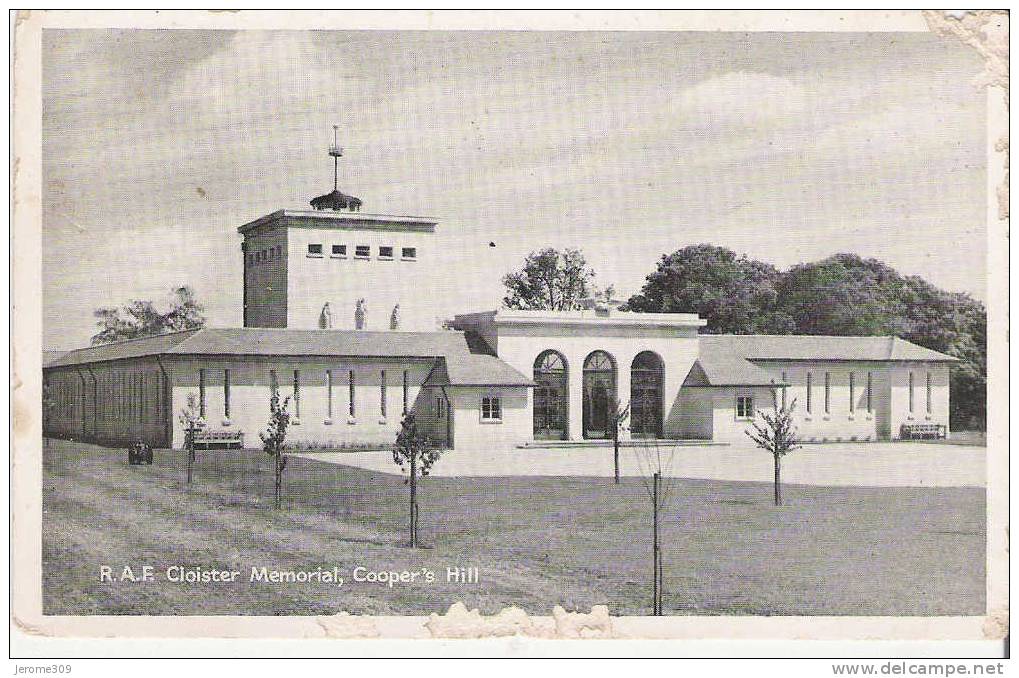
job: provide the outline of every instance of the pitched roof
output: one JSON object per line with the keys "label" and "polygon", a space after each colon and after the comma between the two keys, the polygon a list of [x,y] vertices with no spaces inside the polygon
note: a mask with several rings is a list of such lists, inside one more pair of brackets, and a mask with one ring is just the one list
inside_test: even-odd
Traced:
{"label": "pitched roof", "polygon": [[55,367],[116,360],[153,355],[256,356],[315,356],[381,358],[410,358],[441,359],[448,379],[445,383],[453,385],[532,385],[531,381],[511,367],[494,356],[473,353],[463,332],[450,331],[430,332],[390,332],[248,328],[205,328],[113,343],[74,350],[50,362],[46,367]]}
{"label": "pitched roof", "polygon": [[704,353],[703,348],[684,382],[683,386],[764,386],[779,385],[769,373],[745,359],[737,355],[720,351],[711,351]]}
{"label": "pitched roof", "polygon": [[764,386],[779,385],[772,376],[752,361],[777,360],[862,361],[906,361],[951,362],[958,361],[954,357],[916,345],[896,337],[861,337],[794,335],[700,335],[699,355],[684,382],[684,386]]}
{"label": "pitched roof", "polygon": [[42,358],[42,364],[44,367],[66,354],[67,350],[45,350],[44,348]]}
{"label": "pitched roof", "polygon": [[701,355],[716,353],[729,353],[751,360],[812,360],[835,361],[901,361],[956,362],[957,358],[925,348],[894,336],[825,336],[803,335],[702,335],[700,339]]}

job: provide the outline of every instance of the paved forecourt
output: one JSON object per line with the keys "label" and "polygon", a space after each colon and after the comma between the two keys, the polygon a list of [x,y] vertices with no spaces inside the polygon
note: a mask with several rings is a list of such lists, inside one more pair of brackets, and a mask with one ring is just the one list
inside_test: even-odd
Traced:
{"label": "paved forecourt", "polygon": [[[785,483],[824,486],[932,487],[984,487],[986,482],[986,447],[930,444],[919,442],[889,442],[885,443],[835,443],[805,446],[783,458],[782,477]],[[449,477],[478,476],[579,476],[609,477],[614,474],[612,448],[509,448],[482,450],[458,450],[446,452],[432,470],[430,475]],[[663,447],[659,447],[663,462],[663,472],[670,476],[702,479],[769,482],[773,480],[773,464],[770,454],[749,445]],[[400,473],[389,451],[300,453],[296,456],[387,473]],[[620,453],[621,474],[627,476],[642,475],[648,466],[647,457],[655,448],[621,448]]]}

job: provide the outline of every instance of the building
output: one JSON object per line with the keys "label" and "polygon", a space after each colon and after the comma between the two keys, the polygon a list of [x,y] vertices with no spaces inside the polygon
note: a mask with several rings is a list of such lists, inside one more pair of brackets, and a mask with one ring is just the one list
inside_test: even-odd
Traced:
{"label": "building", "polygon": [[299,446],[340,447],[392,444],[405,411],[412,409],[435,444],[469,450],[535,441],[581,441],[610,438],[610,415],[616,403],[630,403],[629,437],[744,442],[744,431],[759,410],[795,403],[800,436],[809,441],[894,439],[914,423],[949,427],[949,367],[955,358],[891,337],[742,336],[698,334],[705,323],[695,314],[627,314],[602,305],[566,312],[500,310],[456,315],[445,329],[437,329],[435,310],[428,304],[436,219],[360,213],[361,200],[335,190],[311,201],[313,210],[279,210],[242,226],[244,328],[201,329],[86,348],[46,358],[43,379],[53,405],[45,412],[44,433],[118,446],[141,439],[157,447],[181,446],[184,435],[178,416],[192,396],[209,431],[227,433],[255,447],[268,419],[271,392],[288,397],[294,425],[288,439]]}

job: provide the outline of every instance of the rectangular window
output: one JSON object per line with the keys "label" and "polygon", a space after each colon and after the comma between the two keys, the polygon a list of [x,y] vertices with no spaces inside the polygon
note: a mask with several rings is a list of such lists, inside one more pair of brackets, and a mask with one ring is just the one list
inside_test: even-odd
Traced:
{"label": "rectangular window", "polygon": [[403,370],[402,409],[402,414],[406,414],[408,410],[409,386],[409,374],[407,370]]}
{"label": "rectangular window", "polygon": [[401,251],[401,255],[402,259],[409,260],[416,259],[416,247],[403,247]]}
{"label": "rectangular window", "polygon": [[327,396],[327,419],[331,420],[333,416],[333,386],[332,371],[327,369],[326,374]]}
{"label": "rectangular window", "polygon": [[482,397],[482,404],[481,417],[483,421],[501,421],[501,398],[497,397]]}
{"label": "rectangular window", "polygon": [[808,372],[806,376],[806,411],[809,415],[812,411],[812,373]]}
{"label": "rectangular window", "polygon": [[370,246],[366,245],[357,245],[355,249],[355,257],[360,258],[366,258],[370,257]]}
{"label": "rectangular window", "polygon": [[296,369],[293,372],[293,393],[294,417],[300,419],[300,371]]}
{"label": "rectangular window", "polygon": [[394,248],[391,246],[379,246],[379,257],[383,259],[393,259]]}
{"label": "rectangular window", "polygon": [[850,413],[855,413],[855,373],[850,371],[849,376],[849,409]]}
{"label": "rectangular window", "polygon": [[873,386],[872,373],[868,371],[867,376],[866,405],[868,414],[872,413],[872,396]]}
{"label": "rectangular window", "polygon": [[754,415],[753,397],[749,396],[738,396],[736,399],[736,416],[740,419],[752,419]]}
{"label": "rectangular window", "polygon": [[348,375],[349,385],[349,397],[348,414],[351,418],[355,417],[355,375],[353,370],[350,370]]}
{"label": "rectangular window", "polygon": [[385,418],[387,413],[386,402],[386,371],[381,369],[380,378],[380,409],[381,417]]}
{"label": "rectangular window", "polygon": [[308,244],[308,255],[322,255],[323,252],[323,248],[322,244]]}
{"label": "rectangular window", "polygon": [[825,375],[824,390],[824,408],[825,414],[830,414],[830,400],[831,384],[830,373],[826,371]]}
{"label": "rectangular window", "polygon": [[914,375],[911,371],[908,376],[908,408],[910,413],[914,413]]}
{"label": "rectangular window", "polygon": [[444,417],[444,399],[440,396],[436,396],[436,407],[437,417],[440,419]]}
{"label": "rectangular window", "polygon": [[788,383],[787,374],[786,372],[782,372],[781,377],[783,384],[781,388],[781,406],[784,411],[787,407],[787,393],[788,387],[785,385]]}
{"label": "rectangular window", "polygon": [[231,387],[230,373],[230,369],[224,369],[224,419],[230,419],[230,385]]}
{"label": "rectangular window", "polygon": [[345,257],[347,254],[347,250],[346,245],[341,245],[333,244],[331,248],[331,255],[339,257]]}
{"label": "rectangular window", "polygon": [[927,414],[932,414],[932,376],[929,370],[926,374],[926,410]]}
{"label": "rectangular window", "polygon": [[199,416],[203,418],[205,417],[206,405],[206,386],[205,369],[199,369]]}

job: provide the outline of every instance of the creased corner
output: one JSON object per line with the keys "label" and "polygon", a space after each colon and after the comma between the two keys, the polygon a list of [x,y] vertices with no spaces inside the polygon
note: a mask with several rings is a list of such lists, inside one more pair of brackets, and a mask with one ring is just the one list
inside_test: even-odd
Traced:
{"label": "creased corner", "polygon": [[373,620],[369,617],[355,616],[345,612],[340,612],[334,615],[316,617],[316,621],[323,631],[325,638],[344,639],[377,638],[380,634]]}
{"label": "creased corner", "polygon": [[982,627],[983,634],[986,639],[995,640],[1003,639],[1009,635],[1009,612],[1006,607],[991,611],[986,617]]}
{"label": "creased corner", "polygon": [[[996,87],[1002,90],[1006,108],[1009,104],[1009,16],[1007,10],[971,10],[948,12],[941,10],[924,10],[923,14],[928,26],[935,34],[952,37],[975,49],[984,60],[984,71],[976,77],[976,84],[986,87]],[[995,151],[1004,154],[1005,175],[997,188],[998,218],[1003,221],[1009,217],[1009,190],[1008,161],[1009,139],[1007,132],[995,142]]]}
{"label": "creased corner", "polygon": [[460,601],[451,606],[445,615],[432,614],[425,625],[433,638],[447,638],[470,639],[515,636],[555,639],[613,638],[611,619],[607,607],[603,605],[593,606],[590,613],[578,613],[568,612],[558,605],[554,608],[552,618],[532,617],[522,609],[515,607],[504,608],[494,615],[484,616],[476,609],[469,609]]}

